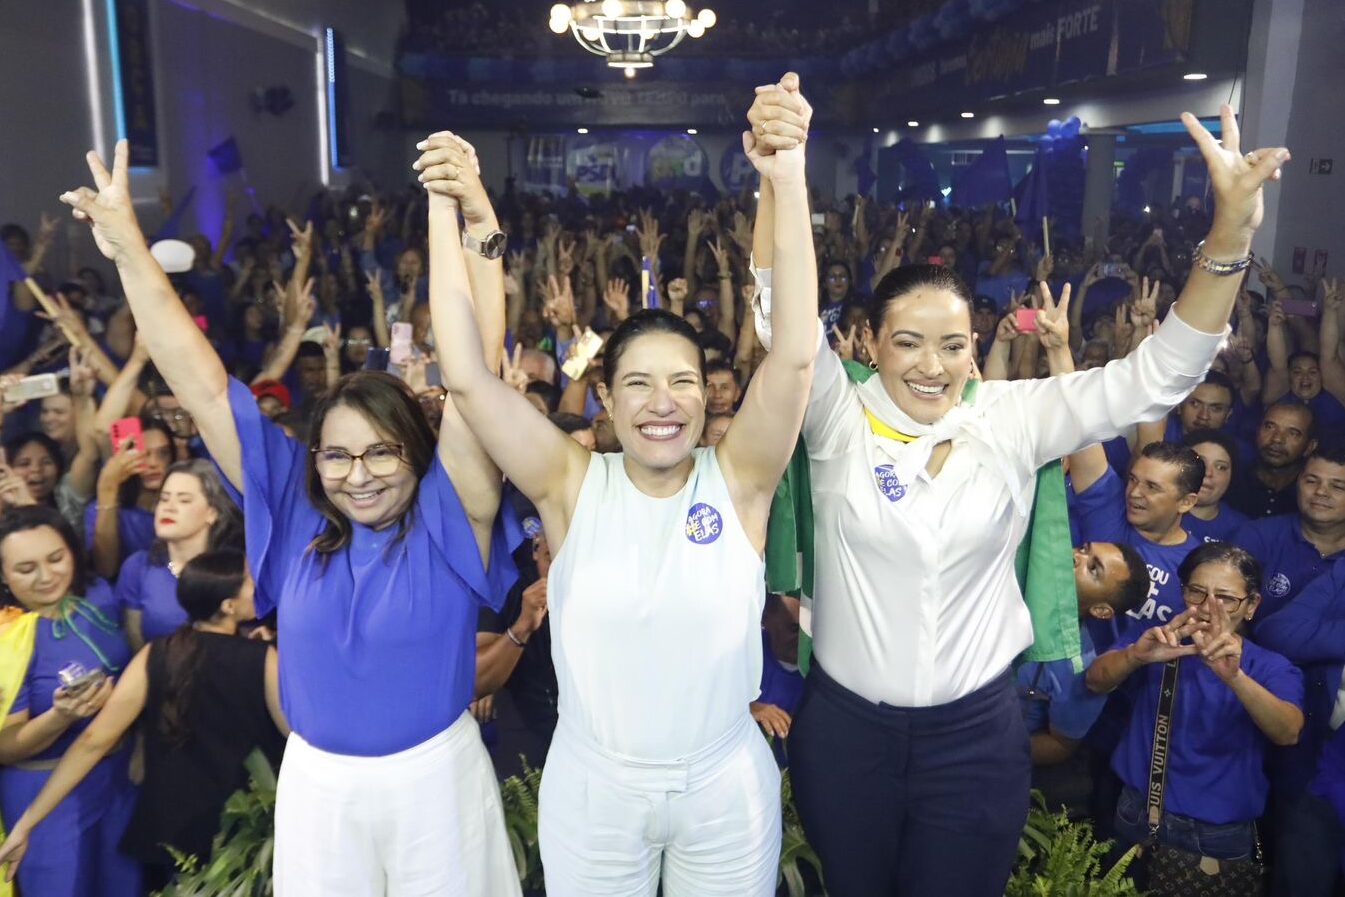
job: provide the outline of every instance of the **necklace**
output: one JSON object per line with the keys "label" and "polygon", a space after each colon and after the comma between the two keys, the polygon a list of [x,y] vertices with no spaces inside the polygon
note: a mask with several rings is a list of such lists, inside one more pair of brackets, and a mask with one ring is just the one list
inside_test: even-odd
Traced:
{"label": "necklace", "polygon": [[176,564],[173,560],[169,559],[167,562],[167,567],[170,572],[175,578],[179,577],[179,571]]}

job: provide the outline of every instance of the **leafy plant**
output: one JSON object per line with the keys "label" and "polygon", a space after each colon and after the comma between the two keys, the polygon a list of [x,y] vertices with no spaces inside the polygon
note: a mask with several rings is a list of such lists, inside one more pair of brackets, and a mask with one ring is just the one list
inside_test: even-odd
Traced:
{"label": "leafy plant", "polygon": [[1103,862],[1113,843],[1109,841],[1097,842],[1090,823],[1070,821],[1066,813],[1050,814],[1040,792],[1033,791],[1033,803],[1019,846],[1019,858],[1005,892],[1005,897],[1137,897],[1140,893],[1125,873],[1135,858],[1138,848],[1133,847],[1109,869],[1103,872]]}
{"label": "leafy plant", "polygon": [[538,801],[542,771],[528,765],[526,758],[520,757],[523,767],[523,776],[512,776],[501,782],[500,787],[506,830],[513,853],[521,884],[524,889],[540,889],[544,888],[538,833]]}
{"label": "leafy plant", "polygon": [[276,775],[269,762],[259,750],[254,750],[244,762],[249,775],[249,788],[235,793],[227,799],[221,818],[221,831],[214,837],[209,865],[202,865],[198,858],[167,847],[180,871],[179,878],[161,893],[158,897],[269,897],[273,894],[271,867],[274,850],[274,816],[276,793]]}
{"label": "leafy plant", "polygon": [[794,803],[789,772],[786,768],[781,775],[782,838],[777,889],[783,884],[789,897],[808,897],[803,872],[804,866],[811,867],[818,881],[822,881],[822,871],[820,858],[806,840],[801,821]]}

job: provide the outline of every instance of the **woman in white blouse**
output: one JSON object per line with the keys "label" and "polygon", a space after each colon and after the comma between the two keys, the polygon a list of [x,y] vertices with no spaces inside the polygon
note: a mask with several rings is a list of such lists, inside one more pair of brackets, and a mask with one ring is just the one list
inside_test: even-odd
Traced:
{"label": "woman in white blouse", "polygon": [[[1129,356],[1098,369],[1039,380],[982,383],[973,403],[962,403],[963,388],[974,373],[970,291],[954,272],[920,264],[894,270],[877,285],[864,338],[876,375],[862,385],[849,381],[838,357],[820,341],[803,430],[810,460],[816,532],[812,670],[789,740],[794,791],[808,836],[820,855],[831,897],[1000,896],[1010,870],[1029,803],[1029,744],[1010,678],[1009,663],[1033,642],[1030,618],[1014,575],[1014,555],[1027,525],[1037,468],[1089,444],[1109,439],[1136,421],[1157,419],[1198,385],[1220,346],[1263,211],[1261,188],[1290,157],[1284,148],[1242,153],[1234,112],[1222,107],[1222,146],[1191,114],[1182,117],[1208,166],[1217,200],[1214,222],[1183,292],[1159,331]],[[769,272],[762,269],[758,334],[769,347]],[[770,185],[763,180],[757,227],[770,234]],[[757,263],[768,270],[765,241],[757,240]],[[788,109],[777,107],[781,119],[794,126]]]}

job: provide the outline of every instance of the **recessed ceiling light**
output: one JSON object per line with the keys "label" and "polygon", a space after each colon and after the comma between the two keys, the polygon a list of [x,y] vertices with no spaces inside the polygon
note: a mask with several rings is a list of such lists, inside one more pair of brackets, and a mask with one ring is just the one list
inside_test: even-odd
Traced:
{"label": "recessed ceiling light", "polygon": [[911,120],[906,123],[908,127],[919,127],[920,123],[914,120]]}
{"label": "recessed ceiling light", "polygon": [[975,117],[975,114],[972,112],[962,112],[960,116],[964,119],[971,119]]}
{"label": "recessed ceiling light", "polygon": [[1193,81],[1199,81],[1207,79],[1208,77],[1207,73],[1191,72],[1193,73],[1188,73],[1183,76],[1184,80]]}
{"label": "recessed ceiling light", "polygon": [[1058,98],[1044,98],[1042,102],[1046,105],[1059,105],[1062,101]]}
{"label": "recessed ceiling light", "polygon": [[589,133],[589,129],[587,128],[581,127],[577,129],[577,133],[581,135],[585,135]]}
{"label": "recessed ceiling light", "polygon": [[872,128],[872,133],[876,134],[880,133],[880,129],[876,127]]}
{"label": "recessed ceiling light", "polygon": [[694,128],[686,128],[686,133],[693,136],[698,134],[698,130]]}

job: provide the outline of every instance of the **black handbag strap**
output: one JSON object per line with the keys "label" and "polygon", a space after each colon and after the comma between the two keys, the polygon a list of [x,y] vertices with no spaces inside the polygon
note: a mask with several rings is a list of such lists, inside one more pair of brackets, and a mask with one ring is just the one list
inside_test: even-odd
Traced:
{"label": "black handbag strap", "polygon": [[1167,762],[1170,745],[1178,668],[1178,658],[1166,662],[1162,678],[1154,731],[1150,770],[1148,797],[1148,825],[1151,843],[1156,843],[1161,822]]}

